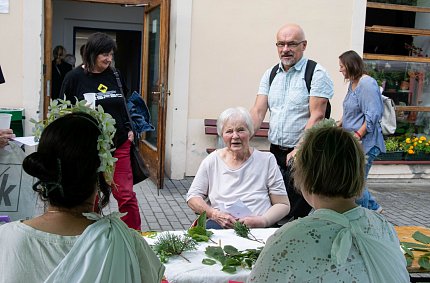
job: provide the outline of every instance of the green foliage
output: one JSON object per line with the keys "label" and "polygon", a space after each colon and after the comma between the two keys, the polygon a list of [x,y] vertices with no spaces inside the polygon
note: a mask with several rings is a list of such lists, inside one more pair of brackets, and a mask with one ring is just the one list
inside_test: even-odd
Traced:
{"label": "green foliage", "polygon": [[[229,273],[235,273],[238,267],[252,269],[252,267],[255,263],[263,248],[264,247],[260,247],[256,249],[248,249],[243,251],[239,251],[235,246],[227,245],[222,248],[219,246],[210,246],[206,248],[205,253],[208,257],[212,258],[220,262],[222,266],[222,271]],[[213,264],[211,259],[205,259],[201,263],[211,265]]]}
{"label": "green foliage", "polygon": [[237,235],[244,238],[248,238],[248,234],[250,233],[250,228],[248,227],[244,224],[238,221],[234,223],[234,228],[236,235]]}
{"label": "green foliage", "polygon": [[236,221],[233,227],[235,231],[236,235],[241,236],[239,237],[247,238],[247,239],[259,242],[263,244],[265,244],[263,240],[258,239],[250,232],[250,228],[245,224],[238,221]]}
{"label": "green foliage", "polygon": [[419,231],[416,231],[412,236],[415,240],[425,244],[430,244],[430,237],[424,234]]}
{"label": "green foliage", "polygon": [[198,217],[197,221],[197,225],[188,229],[188,233],[195,241],[200,242],[208,242],[210,238],[213,234],[213,232],[206,230],[206,213],[205,211]]}
{"label": "green foliage", "polygon": [[153,249],[159,257],[161,262],[166,263],[170,256],[178,255],[189,261],[189,260],[182,256],[182,253],[186,251],[195,250],[197,245],[196,241],[186,234],[182,235],[178,235],[168,232],[160,234],[158,238],[153,247]]}
{"label": "green foliage", "polygon": [[412,236],[416,241],[423,243],[423,244],[414,243],[408,242],[401,242],[401,248],[405,251],[405,255],[408,266],[411,266],[414,256],[413,251],[423,251],[427,253],[421,255],[418,259],[418,263],[420,267],[425,270],[430,270],[430,246],[427,244],[430,244],[430,237],[418,231],[415,231]]}
{"label": "green foliage", "polygon": [[400,150],[400,146],[398,138],[394,137],[388,137],[385,141],[385,143],[386,151],[389,152],[399,151]]}
{"label": "green foliage", "polygon": [[95,110],[85,105],[87,101],[77,101],[75,105],[72,105],[70,101],[66,100],[52,100],[48,109],[47,120],[37,121],[31,118],[30,121],[36,125],[33,131],[36,141],[38,141],[44,129],[53,121],[67,114],[79,112],[83,112],[93,117],[98,123],[98,128],[100,129],[101,133],[98,139],[98,146],[99,153],[98,153],[101,163],[98,169],[98,172],[104,172],[107,183],[111,183],[113,179],[114,165],[117,159],[112,156],[112,152],[116,149],[110,147],[113,146],[113,138],[116,132],[115,121],[110,114],[104,112],[103,108],[100,104]]}
{"label": "green foliage", "polygon": [[426,270],[430,270],[430,260],[429,256],[421,256],[418,261],[420,267]]}
{"label": "green foliage", "polygon": [[205,258],[202,260],[202,264],[208,265],[212,265],[216,264],[216,261],[211,259]]}

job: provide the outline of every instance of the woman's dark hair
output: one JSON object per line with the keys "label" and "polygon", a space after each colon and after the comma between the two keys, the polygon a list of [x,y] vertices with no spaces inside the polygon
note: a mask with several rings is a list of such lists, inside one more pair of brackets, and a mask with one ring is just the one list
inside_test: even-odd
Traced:
{"label": "woman's dark hair", "polygon": [[96,63],[97,56],[104,53],[108,53],[112,51],[115,52],[117,48],[116,42],[109,36],[104,33],[98,32],[92,34],[89,36],[84,48],[83,58],[83,62],[85,66],[85,72],[89,72],[93,71],[94,67],[95,67]]}
{"label": "woman's dark hair", "polygon": [[96,121],[92,116],[80,112],[76,112],[59,118],[47,126],[42,133],[39,143],[37,151],[26,157],[23,162],[23,169],[30,175],[39,179],[39,185],[33,188],[38,191],[43,201],[47,201],[52,205],[67,208],[72,208],[83,204],[95,191],[98,185],[102,195],[100,200],[102,208],[109,202],[110,188],[106,182],[102,172],[97,172],[100,162],[97,146],[97,142],[100,132]]}
{"label": "woman's dark hair", "polygon": [[61,45],[57,45],[53,50],[53,55],[56,62],[56,64],[60,64],[62,59],[63,59],[66,54],[66,52],[65,48]]}
{"label": "woman's dark hair", "polygon": [[341,128],[328,125],[330,122],[320,122],[320,124],[315,126],[307,131],[294,160],[294,184],[302,192],[330,197],[335,197],[352,198],[360,195],[364,186],[365,178],[365,160],[364,153],[360,144],[356,138],[350,133]]}
{"label": "woman's dark hair", "polygon": [[347,77],[349,80],[353,80],[360,79],[363,74],[365,74],[365,70],[363,61],[361,57],[354,51],[353,50],[349,50],[340,55],[339,58],[342,64],[345,66]]}

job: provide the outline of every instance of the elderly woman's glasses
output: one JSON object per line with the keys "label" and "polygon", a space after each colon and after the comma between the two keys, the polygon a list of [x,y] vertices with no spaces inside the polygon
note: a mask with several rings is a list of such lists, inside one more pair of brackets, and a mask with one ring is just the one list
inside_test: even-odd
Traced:
{"label": "elderly woman's glasses", "polygon": [[295,41],[289,42],[279,41],[274,44],[279,48],[284,48],[286,46],[288,48],[294,48],[298,47],[301,43],[305,42],[307,40],[302,40],[304,41],[296,42]]}

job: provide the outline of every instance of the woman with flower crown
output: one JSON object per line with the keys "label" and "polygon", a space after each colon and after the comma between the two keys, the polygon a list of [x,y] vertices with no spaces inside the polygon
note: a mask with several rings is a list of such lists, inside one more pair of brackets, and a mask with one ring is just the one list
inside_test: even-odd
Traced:
{"label": "woman with flower crown", "polygon": [[[144,239],[134,230],[129,228],[118,218],[122,215],[117,212],[104,217],[93,212],[93,206],[97,194],[100,208],[109,202],[110,188],[106,180],[111,176],[113,163],[110,154],[111,137],[116,130],[103,120],[111,116],[94,110],[87,110],[86,113],[76,111],[66,114],[50,123],[41,134],[38,150],[25,158],[23,168],[28,174],[38,179],[33,188],[46,203],[45,213],[30,220],[12,222],[0,226],[0,241],[1,245],[0,260],[2,267],[0,274],[0,283],[30,282],[160,282],[165,269]],[[94,113],[101,114],[95,118]],[[84,109],[83,101],[80,106]]]}
{"label": "woman with flower crown", "polygon": [[116,133],[114,139],[114,144],[115,150],[114,157],[118,159],[115,166],[115,170],[113,182],[114,184],[112,193],[118,203],[119,212],[127,213],[122,219],[129,227],[139,230],[141,229],[141,221],[138,204],[135,192],[133,190],[133,178],[130,160],[130,151],[134,137],[131,125],[128,116],[124,101],[124,96],[127,92],[127,89],[123,95],[112,66],[113,55],[116,50],[116,44],[114,40],[106,34],[98,32],[90,35],[86,44],[83,59],[83,65],[74,69],[66,75],[60,93],[68,100],[74,103],[76,99],[80,101],[85,99],[84,94],[90,93],[95,94],[95,101],[96,105],[101,105],[107,113],[111,114],[115,120]]}

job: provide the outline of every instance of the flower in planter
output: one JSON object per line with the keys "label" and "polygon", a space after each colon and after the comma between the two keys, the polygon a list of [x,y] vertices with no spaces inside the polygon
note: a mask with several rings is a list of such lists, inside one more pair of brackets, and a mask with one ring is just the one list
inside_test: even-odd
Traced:
{"label": "flower in planter", "polygon": [[406,153],[410,155],[417,154],[419,153],[430,154],[430,143],[426,136],[418,136],[420,137],[414,136],[410,136],[412,137],[407,137],[402,143],[402,147]]}
{"label": "flower in planter", "polygon": [[394,137],[388,137],[385,141],[385,145],[387,153],[388,152],[395,152],[401,150],[398,138]]}

